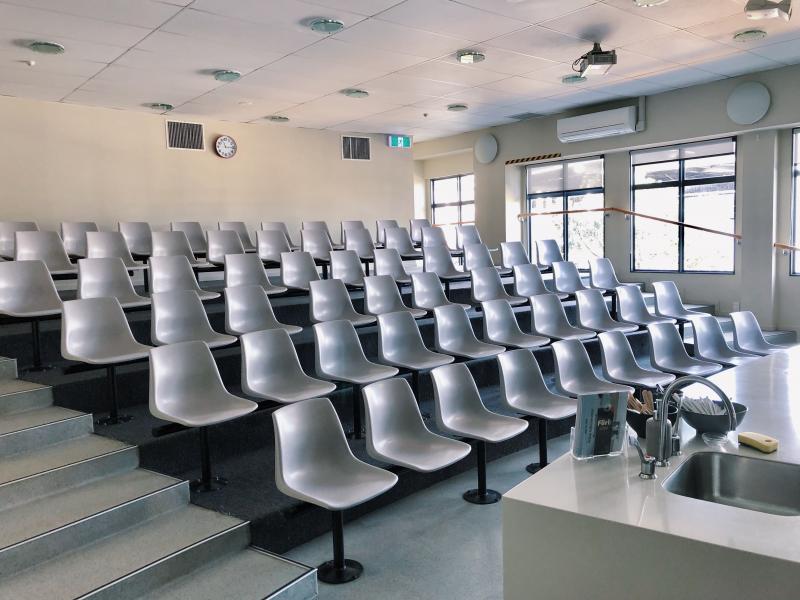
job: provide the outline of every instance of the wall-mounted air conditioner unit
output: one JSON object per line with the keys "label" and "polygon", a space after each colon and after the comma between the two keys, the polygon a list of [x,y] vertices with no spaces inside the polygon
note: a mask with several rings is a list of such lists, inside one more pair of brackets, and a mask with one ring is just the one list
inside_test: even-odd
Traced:
{"label": "wall-mounted air conditioner unit", "polygon": [[621,108],[562,119],[557,120],[557,136],[560,141],[566,143],[627,134],[636,132],[637,110],[635,106]]}

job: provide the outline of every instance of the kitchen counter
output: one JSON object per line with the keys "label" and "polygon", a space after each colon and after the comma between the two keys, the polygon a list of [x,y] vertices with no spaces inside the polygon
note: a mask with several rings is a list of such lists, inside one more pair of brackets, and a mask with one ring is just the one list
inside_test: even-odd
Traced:
{"label": "kitchen counter", "polygon": [[[681,426],[683,455],[672,457],[670,467],[657,468],[658,479],[649,481],[638,478],[640,461],[634,448],[629,448],[627,455],[577,462],[568,453],[503,496],[504,587],[506,600],[554,599],[735,598],[770,596],[777,598],[800,597],[800,517],[772,515],[670,494],[662,486],[668,475],[695,451],[719,451],[800,464],[800,347],[749,362],[711,377],[733,399],[749,407],[740,430],[767,434],[780,440],[779,451],[768,455],[737,444],[733,433],[723,447],[709,448],[684,421]],[[691,386],[685,391],[714,396],[708,388]]]}

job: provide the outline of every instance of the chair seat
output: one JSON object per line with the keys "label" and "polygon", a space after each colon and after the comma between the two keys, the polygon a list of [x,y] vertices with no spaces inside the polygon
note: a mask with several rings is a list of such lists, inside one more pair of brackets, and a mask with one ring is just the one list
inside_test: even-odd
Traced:
{"label": "chair seat", "polygon": [[68,275],[77,274],[78,272],[77,268],[73,268],[71,269],[67,269],[49,270],[50,274],[55,276]]}
{"label": "chair seat", "polygon": [[501,442],[516,436],[526,430],[528,426],[528,421],[487,411],[479,413],[457,414],[447,421],[446,425],[449,430],[457,434],[476,440],[492,443]]}
{"label": "chair seat", "polygon": [[126,341],[117,342],[102,348],[94,348],[91,354],[84,355],[74,354],[64,354],[65,358],[90,364],[107,365],[128,362],[147,358],[152,347],[136,342],[130,343]]}
{"label": "chair seat", "polygon": [[495,337],[491,342],[505,346],[517,348],[533,348],[543,346],[549,343],[550,339],[546,337],[518,332],[512,332],[500,337]]}
{"label": "chair seat", "polygon": [[505,267],[499,266],[494,267],[497,269],[498,273],[501,277],[507,276],[512,274],[513,270],[513,269]]}
{"label": "chair seat", "polygon": [[688,360],[673,360],[666,362],[662,362],[654,366],[662,370],[678,375],[692,375],[707,376],[718,372],[723,369],[722,365],[717,364],[705,361],[698,360],[688,357]]}
{"label": "chair seat", "polygon": [[577,405],[574,399],[551,393],[539,393],[524,396],[520,398],[512,398],[508,400],[513,409],[523,414],[546,420],[560,420],[576,415]]}
{"label": "chair seat", "polygon": [[350,322],[355,326],[360,326],[374,324],[376,321],[376,317],[369,315],[361,315],[357,313],[353,313],[352,315],[344,315],[339,318],[342,320],[346,320]]}
{"label": "chair seat", "polygon": [[704,354],[702,360],[720,363],[727,366],[738,366],[746,363],[757,357],[751,356],[742,356],[738,354],[717,353],[715,354]]}
{"label": "chair seat", "polygon": [[133,295],[129,295],[122,297],[117,295],[117,299],[122,307],[123,308],[132,308],[148,306],[151,304],[151,299],[134,294]]}
{"label": "chair seat", "polygon": [[652,324],[661,323],[666,323],[675,324],[676,320],[672,318],[666,317],[662,317],[651,315],[641,315],[634,320],[626,321],[624,319],[620,319],[626,322],[644,326]]}
{"label": "chair seat", "polygon": [[288,288],[280,285],[271,284],[268,288],[266,285],[262,286],[267,294],[268,295],[275,295],[284,293],[288,291]]}
{"label": "chair seat", "polygon": [[459,342],[449,347],[442,346],[442,351],[457,356],[473,359],[495,356],[505,351],[504,347],[479,341],[467,341]]}
{"label": "chair seat", "polygon": [[345,463],[338,462],[330,468],[322,468],[308,469],[294,479],[290,490],[282,490],[292,496],[332,511],[341,511],[363,503],[376,497],[393,487],[399,479],[395,474],[353,458],[352,460]]}
{"label": "chair seat", "polygon": [[363,364],[352,364],[344,365],[342,369],[334,372],[329,372],[324,374],[325,377],[334,380],[357,384],[367,384],[394,376],[399,372],[397,368],[388,366],[380,365],[370,362]]}
{"label": "chair seat", "polygon": [[217,395],[208,403],[201,406],[194,404],[188,404],[181,407],[181,414],[171,414],[169,419],[174,422],[189,427],[200,427],[213,425],[235,419],[254,411],[258,405],[251,401],[226,393]]}
{"label": "chair seat", "polygon": [[22,318],[33,318],[60,315],[62,311],[61,307],[41,308],[26,306],[27,310],[4,310],[3,314],[11,317]]}
{"label": "chair seat", "polygon": [[221,294],[205,290],[200,290],[196,292],[202,301],[213,300],[219,298]]}
{"label": "chair seat", "polygon": [[461,272],[457,272],[455,273],[440,274],[439,277],[441,280],[454,281],[461,281],[469,279],[469,275]]}
{"label": "chair seat", "polygon": [[548,337],[562,340],[571,339],[577,339],[579,340],[590,339],[596,336],[595,332],[584,329],[573,327],[555,327],[544,330],[537,330],[537,333]]}
{"label": "chair seat", "polygon": [[791,347],[792,346],[784,346],[773,344],[768,342],[764,344],[758,343],[751,343],[745,346],[741,345],[740,346],[743,351],[763,356],[783,351]]}
{"label": "chair seat", "polygon": [[420,250],[412,253],[402,253],[400,257],[404,260],[422,260],[423,258],[423,254]]}
{"label": "chair seat", "polygon": [[290,335],[295,335],[302,332],[303,328],[299,326],[290,324],[279,323],[277,327],[284,330]]}
{"label": "chair seat", "polygon": [[525,297],[508,295],[504,299],[508,301],[512,306],[520,306],[528,302],[528,298]]}
{"label": "chair seat", "polygon": [[471,446],[466,443],[448,438],[429,432],[421,432],[413,437],[407,435],[394,437],[375,448],[381,459],[387,462],[422,472],[432,472],[448,466],[466,457],[471,451]]}
{"label": "chair seat", "polygon": [[389,363],[394,366],[417,371],[431,369],[451,363],[455,360],[452,356],[426,350],[425,351],[411,352],[404,353],[400,352],[391,356],[385,357],[385,362]]}
{"label": "chair seat", "polygon": [[203,341],[211,348],[216,348],[231,345],[237,341],[237,337],[215,332],[204,332],[199,335],[190,336],[188,337],[176,336],[172,339],[168,337],[161,340],[161,344],[163,345],[179,343],[189,341]]}
{"label": "chair seat", "polygon": [[572,396],[607,393],[628,392],[633,391],[630,386],[617,384],[603,381],[599,379],[594,380],[582,380],[576,383],[572,383],[567,387],[562,383],[561,385],[564,391]]}
{"label": "chair seat", "polygon": [[291,403],[312,398],[324,396],[336,390],[336,385],[330,382],[317,379],[303,374],[302,378],[297,376],[283,380],[271,380],[268,385],[260,385],[261,382],[250,382],[250,393],[260,398],[285,403]]}
{"label": "chair seat", "polygon": [[640,368],[636,369],[620,369],[609,372],[607,378],[617,383],[637,387],[656,388],[658,385],[665,386],[671,383],[675,378],[674,374],[663,373],[649,369]]}
{"label": "chair seat", "polygon": [[707,314],[699,311],[689,310],[684,310],[679,312],[666,314],[662,313],[657,316],[661,317],[672,318],[672,319],[689,321],[694,318],[703,316]]}

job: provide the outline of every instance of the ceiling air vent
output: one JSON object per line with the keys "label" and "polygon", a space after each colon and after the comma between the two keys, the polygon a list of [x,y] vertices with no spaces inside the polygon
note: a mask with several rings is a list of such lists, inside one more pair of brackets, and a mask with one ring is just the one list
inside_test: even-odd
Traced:
{"label": "ceiling air vent", "polygon": [[203,125],[198,123],[167,121],[167,138],[168,148],[173,149],[200,150],[204,150]]}
{"label": "ceiling air vent", "polygon": [[342,158],[345,160],[370,160],[370,138],[366,137],[362,137],[342,136]]}
{"label": "ceiling air vent", "polygon": [[520,121],[522,121],[534,118],[540,117],[541,115],[531,112],[526,112],[513,115],[509,115],[508,118]]}

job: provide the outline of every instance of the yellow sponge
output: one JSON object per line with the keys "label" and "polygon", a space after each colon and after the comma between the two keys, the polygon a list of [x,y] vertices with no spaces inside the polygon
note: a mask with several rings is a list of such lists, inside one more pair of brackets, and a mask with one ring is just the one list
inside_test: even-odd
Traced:
{"label": "yellow sponge", "polygon": [[775,452],[778,448],[778,441],[774,438],[761,434],[752,432],[740,432],[738,435],[738,439],[739,443],[752,447],[763,453],[770,453]]}

